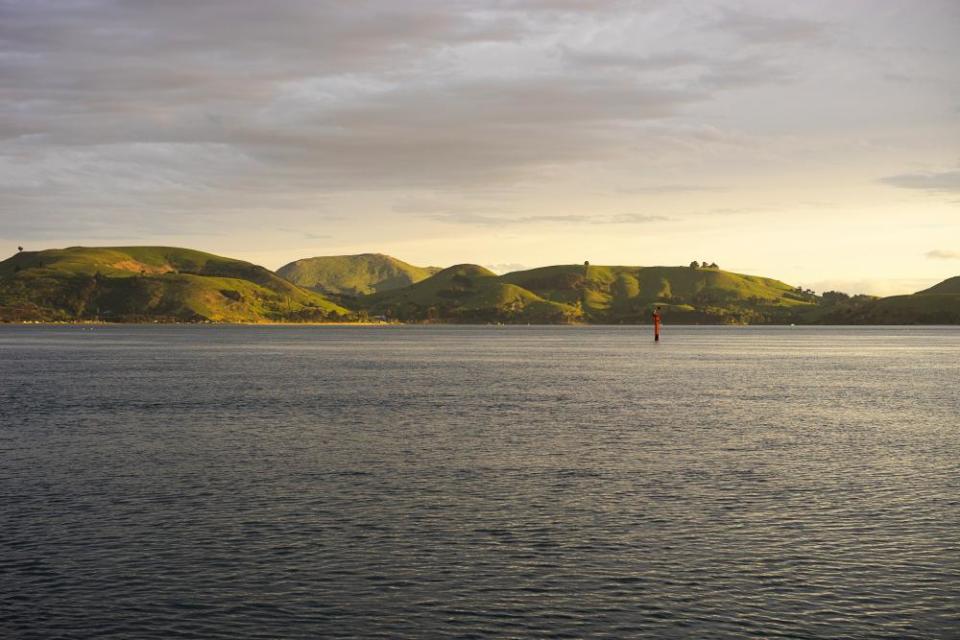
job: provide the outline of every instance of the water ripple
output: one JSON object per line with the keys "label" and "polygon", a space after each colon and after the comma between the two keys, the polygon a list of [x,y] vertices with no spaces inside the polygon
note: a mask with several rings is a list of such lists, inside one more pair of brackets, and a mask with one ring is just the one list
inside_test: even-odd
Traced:
{"label": "water ripple", "polygon": [[70,327],[0,327],[0,638],[690,638],[951,638],[960,630],[960,432],[960,332],[954,329],[677,328],[656,348],[636,328],[411,328],[103,327],[83,334]]}

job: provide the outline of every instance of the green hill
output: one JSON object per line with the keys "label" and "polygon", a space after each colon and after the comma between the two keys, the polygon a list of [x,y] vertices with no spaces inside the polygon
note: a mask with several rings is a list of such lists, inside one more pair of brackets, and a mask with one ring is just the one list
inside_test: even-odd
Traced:
{"label": "green hill", "polygon": [[829,291],[820,296],[772,279],[724,271],[714,267],[652,267],[581,265],[557,265],[499,275],[477,265],[463,264],[441,270],[415,267],[381,254],[306,259],[289,264],[281,270],[299,283],[311,283],[312,291],[257,265],[194,250],[168,247],[74,247],[16,254],[0,263],[0,321],[38,320],[59,321],[89,320],[136,321],[290,322],[338,320],[377,315],[408,322],[601,323],[623,324],[648,323],[653,307],[660,306],[667,324],[701,323],[908,324],[960,324],[960,275],[915,294],[882,298]]}
{"label": "green hill", "polygon": [[605,323],[628,323],[647,322],[653,307],[660,305],[672,322],[765,322],[786,321],[797,316],[799,310],[814,306],[814,298],[779,281],[707,268],[561,265],[516,272],[500,276],[474,265],[458,265],[407,288],[367,297],[357,301],[372,312],[402,319],[421,320],[427,319],[460,321],[555,322],[583,321]]}
{"label": "green hill", "polygon": [[381,254],[359,254],[361,255],[330,256],[301,259],[283,266],[276,271],[281,276],[298,285],[324,294],[354,296],[395,290],[422,281],[441,270],[436,267],[418,267],[389,256]]}
{"label": "green hill", "polygon": [[442,320],[460,322],[479,322],[504,321],[542,323],[567,322],[580,319],[582,315],[577,307],[560,302],[548,301],[523,288],[504,281],[494,273],[480,266],[465,264],[447,268],[420,282],[404,288],[373,295],[358,301],[372,313],[402,320]]}
{"label": "green hill", "polygon": [[660,305],[673,322],[769,322],[790,316],[795,310],[812,305],[811,297],[781,282],[771,279],[728,272],[713,268],[608,266],[595,265],[560,265],[507,274],[501,278],[506,282],[521,286],[548,300],[581,305],[586,319],[597,322],[625,323],[646,322],[653,307]]}
{"label": "green hill", "polygon": [[262,267],[245,262],[198,251],[168,247],[70,247],[72,248],[19,253],[0,263],[0,320],[75,320],[86,319],[160,321],[201,321],[248,322],[324,320],[349,315],[349,311],[318,294],[294,285]]}

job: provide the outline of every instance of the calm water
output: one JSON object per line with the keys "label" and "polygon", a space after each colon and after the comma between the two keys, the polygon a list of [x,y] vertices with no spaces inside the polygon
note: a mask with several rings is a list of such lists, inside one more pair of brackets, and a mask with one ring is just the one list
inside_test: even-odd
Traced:
{"label": "calm water", "polygon": [[667,328],[662,344],[653,345],[648,328],[412,327],[3,327],[0,338],[0,638],[361,638],[628,637],[960,638],[960,328]]}

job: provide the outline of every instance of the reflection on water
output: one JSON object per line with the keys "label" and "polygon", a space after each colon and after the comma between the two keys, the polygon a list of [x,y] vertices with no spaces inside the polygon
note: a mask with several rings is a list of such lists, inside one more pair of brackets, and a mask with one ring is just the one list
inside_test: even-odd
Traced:
{"label": "reflection on water", "polygon": [[557,327],[34,327],[0,326],[0,635],[6,638],[627,637],[950,637],[960,626],[960,330],[944,328],[666,328],[658,346],[647,328]]}

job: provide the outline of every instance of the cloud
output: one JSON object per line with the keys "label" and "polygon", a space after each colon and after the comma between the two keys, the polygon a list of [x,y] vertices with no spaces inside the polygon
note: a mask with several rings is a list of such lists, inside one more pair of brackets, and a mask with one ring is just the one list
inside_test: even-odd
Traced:
{"label": "cloud", "polygon": [[467,203],[456,200],[412,196],[403,198],[393,204],[392,210],[399,213],[419,214],[447,214],[451,212],[470,213],[486,213],[507,214],[511,212],[501,209],[492,209],[486,206]]}
{"label": "cloud", "polygon": [[[61,166],[46,193],[68,182],[110,181],[115,156],[143,148],[166,148],[167,156],[141,157],[125,165],[148,181],[163,173],[167,182],[193,189],[292,191],[298,189],[385,189],[499,183],[536,177],[543,168],[609,158],[629,150],[637,123],[669,119],[725,88],[778,80],[769,62],[683,50],[640,51],[582,39],[578,25],[592,19],[611,28],[670,10],[664,3],[591,2],[571,0],[540,0],[536,2],[424,0],[403,5],[365,0],[347,3],[290,0],[268,7],[256,0],[212,0],[208,2],[118,3],[105,0],[55,1],[0,4],[0,74],[4,79],[0,135],[11,147],[3,156],[30,174],[17,188],[46,173],[44,165],[75,152],[89,155],[83,170]],[[667,83],[659,75],[638,79],[635,70],[662,71],[695,64],[692,76]],[[557,40],[575,42],[559,49],[566,66],[556,64]]]}
{"label": "cloud", "polygon": [[634,224],[643,224],[666,221],[671,219],[665,216],[634,213],[624,213],[606,217],[602,217],[594,222],[601,224],[615,224],[619,225]]}
{"label": "cloud", "polygon": [[470,212],[448,212],[433,214],[426,217],[442,222],[454,224],[497,227],[502,226],[531,225],[541,224],[594,225],[624,225],[645,224],[670,220],[665,216],[630,213],[594,216],[582,214],[515,216],[511,217],[490,215]]}
{"label": "cloud", "polygon": [[902,188],[923,190],[931,192],[944,193],[960,193],[960,170],[952,169],[951,170],[908,173],[881,178],[880,182],[888,185]]}
{"label": "cloud", "polygon": [[955,260],[960,260],[960,251],[942,250],[937,249],[929,251],[924,254],[927,258],[932,259]]}
{"label": "cloud", "polygon": [[858,294],[863,294],[883,297],[888,296],[910,294],[936,284],[936,280],[932,281],[928,278],[875,278],[871,279],[847,280],[832,279],[813,282],[808,285],[817,292],[834,291],[839,291],[853,295]]}
{"label": "cloud", "polygon": [[[366,194],[341,212],[352,219],[435,215],[447,222],[472,225],[649,224],[664,218],[643,214],[533,216],[519,204],[489,207],[469,201],[472,193],[496,189],[545,194],[561,193],[569,176],[597,176],[599,183],[620,184],[641,175],[639,193],[713,192],[709,162],[727,152],[724,169],[750,171],[733,157],[752,145],[761,163],[773,130],[805,124],[781,106],[803,103],[805,72],[829,70],[820,47],[831,34],[832,24],[804,18],[804,5],[772,9],[766,2],[674,3],[663,0],[419,0],[415,2],[304,0],[228,0],[141,2],[51,0],[0,2],[0,223],[23,237],[81,237],[117,233],[132,237],[163,233],[201,233],[260,229],[264,220],[313,215],[318,197],[347,199],[354,193]],[[452,202],[425,206],[402,199],[408,194],[453,194]],[[829,102],[828,84],[817,84],[814,102]],[[865,13],[840,11],[857,24]],[[794,82],[799,93],[782,98]],[[360,208],[377,198],[369,213]],[[757,90],[745,101],[743,89]]]}
{"label": "cloud", "polygon": [[709,61],[701,54],[681,51],[657,53],[648,55],[635,52],[619,50],[581,50],[564,47],[561,50],[565,60],[574,65],[587,67],[602,68],[626,68],[635,71],[667,70],[690,65],[706,65]]}
{"label": "cloud", "polygon": [[512,272],[525,270],[529,268],[526,265],[517,263],[500,263],[496,264],[488,264],[483,266],[498,274],[503,274]]}
{"label": "cloud", "polygon": [[628,187],[619,190],[624,193],[647,193],[651,194],[672,193],[707,192],[718,192],[727,190],[723,187],[703,185],[681,184],[666,184],[641,187]]}
{"label": "cloud", "polygon": [[728,8],[721,8],[719,17],[712,24],[722,32],[731,33],[750,43],[779,43],[799,42],[823,39],[826,35],[826,26],[823,22],[802,18],[780,15],[765,15]]}
{"label": "cloud", "polygon": [[518,216],[511,217],[490,215],[465,211],[457,212],[439,213],[426,216],[434,220],[446,223],[463,225],[486,226],[492,227],[537,224],[583,224],[591,220],[588,216],[577,214],[564,215]]}

